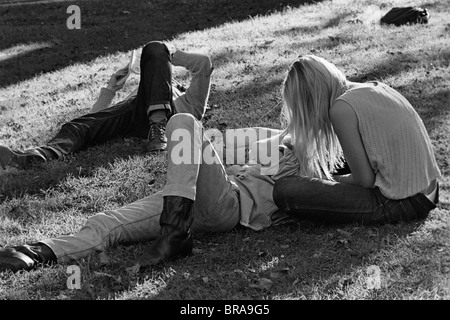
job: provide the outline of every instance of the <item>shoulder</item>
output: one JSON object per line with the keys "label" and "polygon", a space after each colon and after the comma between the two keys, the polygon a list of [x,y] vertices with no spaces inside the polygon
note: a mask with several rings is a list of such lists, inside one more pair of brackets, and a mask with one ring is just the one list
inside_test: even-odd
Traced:
{"label": "shoulder", "polygon": [[334,130],[337,135],[339,139],[350,140],[355,136],[359,135],[359,123],[357,115],[351,106],[346,102],[342,100],[337,100],[333,105],[330,110],[330,120]]}
{"label": "shoulder", "polygon": [[334,126],[337,123],[347,123],[350,121],[356,121],[357,117],[355,112],[353,108],[349,103],[344,100],[339,99],[335,101],[335,102],[331,107],[329,113],[331,122]]}

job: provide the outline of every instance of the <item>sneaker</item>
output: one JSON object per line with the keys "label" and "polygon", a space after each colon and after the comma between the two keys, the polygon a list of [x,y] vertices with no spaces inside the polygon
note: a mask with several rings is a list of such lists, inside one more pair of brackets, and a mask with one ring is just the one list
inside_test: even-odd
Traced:
{"label": "sneaker", "polygon": [[165,119],[158,122],[156,122],[150,121],[150,128],[148,136],[149,146],[149,150],[150,152],[159,151],[165,151],[167,148],[167,138],[165,134],[165,131],[167,120]]}
{"label": "sneaker", "polygon": [[34,149],[27,150],[23,152],[19,151],[14,151],[4,146],[0,146],[0,165],[3,169],[6,166],[17,165],[22,168],[26,167],[35,162],[45,162],[46,160],[44,156],[36,150]]}

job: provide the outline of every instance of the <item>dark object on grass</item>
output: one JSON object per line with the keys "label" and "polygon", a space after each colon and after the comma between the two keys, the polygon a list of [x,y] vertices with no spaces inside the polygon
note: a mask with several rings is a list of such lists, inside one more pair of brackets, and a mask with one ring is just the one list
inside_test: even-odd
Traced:
{"label": "dark object on grass", "polygon": [[429,19],[429,14],[427,10],[419,7],[394,7],[381,18],[381,24],[393,24],[397,26],[409,24],[427,24]]}

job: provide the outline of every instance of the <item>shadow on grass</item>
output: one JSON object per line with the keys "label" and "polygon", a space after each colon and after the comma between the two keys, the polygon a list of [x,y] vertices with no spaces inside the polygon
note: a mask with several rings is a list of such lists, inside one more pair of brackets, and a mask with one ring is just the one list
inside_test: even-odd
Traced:
{"label": "shadow on grass", "polygon": [[[315,225],[307,222],[292,223],[274,227],[258,232],[239,227],[226,234],[198,234],[194,236],[195,248],[192,256],[173,261],[163,266],[142,269],[136,274],[130,274],[125,270],[133,265],[141,254],[150,248],[151,243],[143,243],[138,245],[114,247],[108,250],[108,256],[117,262],[110,265],[99,266],[96,258],[92,259],[90,266],[83,264],[81,268],[101,271],[99,276],[82,277],[89,283],[76,293],[76,299],[93,299],[124,295],[125,299],[202,300],[253,300],[292,299],[344,298],[349,291],[360,290],[360,298],[375,299],[379,295],[389,296],[389,287],[371,291],[365,289],[368,265],[382,263],[374,257],[383,250],[395,250],[400,242],[420,226],[422,222],[377,227],[359,226],[331,226]],[[400,258],[398,267],[407,270],[408,266],[403,264]],[[105,284],[104,274],[109,276]],[[121,279],[121,283],[117,283],[117,279]]]}
{"label": "shadow on grass", "polygon": [[106,167],[122,159],[128,159],[132,156],[139,156],[144,157],[149,155],[147,140],[135,138],[116,138],[102,145],[96,145],[70,156],[63,160],[58,160],[43,164],[35,164],[25,169],[14,168],[8,167],[4,170],[0,169],[0,203],[9,198],[21,198],[24,194],[33,195],[43,194],[48,189],[56,186],[69,177],[76,178],[90,177],[94,175],[100,167]]}
{"label": "shadow on grass", "polygon": [[194,1],[174,0],[163,0],[147,1],[135,0],[123,1],[119,0],[105,1],[84,0],[86,1],[71,1],[69,5],[78,5],[81,12],[81,29],[67,29],[66,22],[70,15],[66,13],[69,2],[49,2],[9,5],[0,3],[0,15],[2,19],[0,26],[0,68],[1,72],[0,87],[5,87],[33,77],[38,74],[57,70],[76,63],[85,63],[98,57],[120,51],[124,52],[139,47],[151,40],[169,40],[181,33],[215,27],[227,22],[244,20],[252,16],[262,15],[283,9],[287,6],[298,6],[308,2],[308,0],[262,0],[258,1],[248,0],[198,0]]}

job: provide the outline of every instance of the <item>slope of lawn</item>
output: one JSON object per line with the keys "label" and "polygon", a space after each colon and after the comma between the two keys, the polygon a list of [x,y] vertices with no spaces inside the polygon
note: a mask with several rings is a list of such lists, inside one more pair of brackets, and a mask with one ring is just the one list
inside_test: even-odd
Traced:
{"label": "slope of lawn", "polygon": [[[111,248],[105,252],[75,263],[81,270],[82,289],[70,290],[67,286],[67,264],[14,274],[6,272],[0,274],[0,299],[34,299],[55,300],[78,299],[272,299],[279,300],[302,299],[423,299],[450,299],[450,251],[449,148],[450,126],[449,8],[446,0],[431,0],[417,4],[428,8],[431,14],[430,24],[395,27],[379,25],[379,18],[394,6],[410,5],[411,1],[327,1],[311,3],[300,1],[228,1],[224,0],[116,1],[87,1],[49,1],[39,4],[8,4],[0,2],[0,144],[20,149],[42,144],[53,136],[64,122],[87,112],[112,73],[127,63],[130,50],[138,48],[151,39],[168,42],[169,47],[209,54],[215,67],[209,107],[204,123],[206,128],[227,129],[256,126],[280,128],[281,84],[289,66],[301,54],[316,54],[333,62],[353,81],[382,81],[397,89],[409,99],[423,119],[433,143],[442,174],[439,205],[425,221],[380,227],[350,226],[322,226],[304,222],[281,225],[259,232],[238,228],[229,233],[196,235],[194,255],[162,267],[137,271],[134,267],[137,258],[152,244],[143,243]],[[9,246],[74,233],[95,213],[119,207],[161,190],[164,186],[167,154],[148,154],[146,141],[135,139],[118,139],[101,146],[96,146],[65,159],[22,170],[12,167],[0,170],[0,246]],[[69,30],[64,26],[68,15],[65,10],[72,3],[81,7],[82,26],[81,30]],[[119,101],[138,85],[139,79],[133,75],[114,101]],[[175,76],[186,85],[190,77],[184,69],[173,68]],[[380,282],[374,287],[370,281],[373,269],[380,273]]]}

